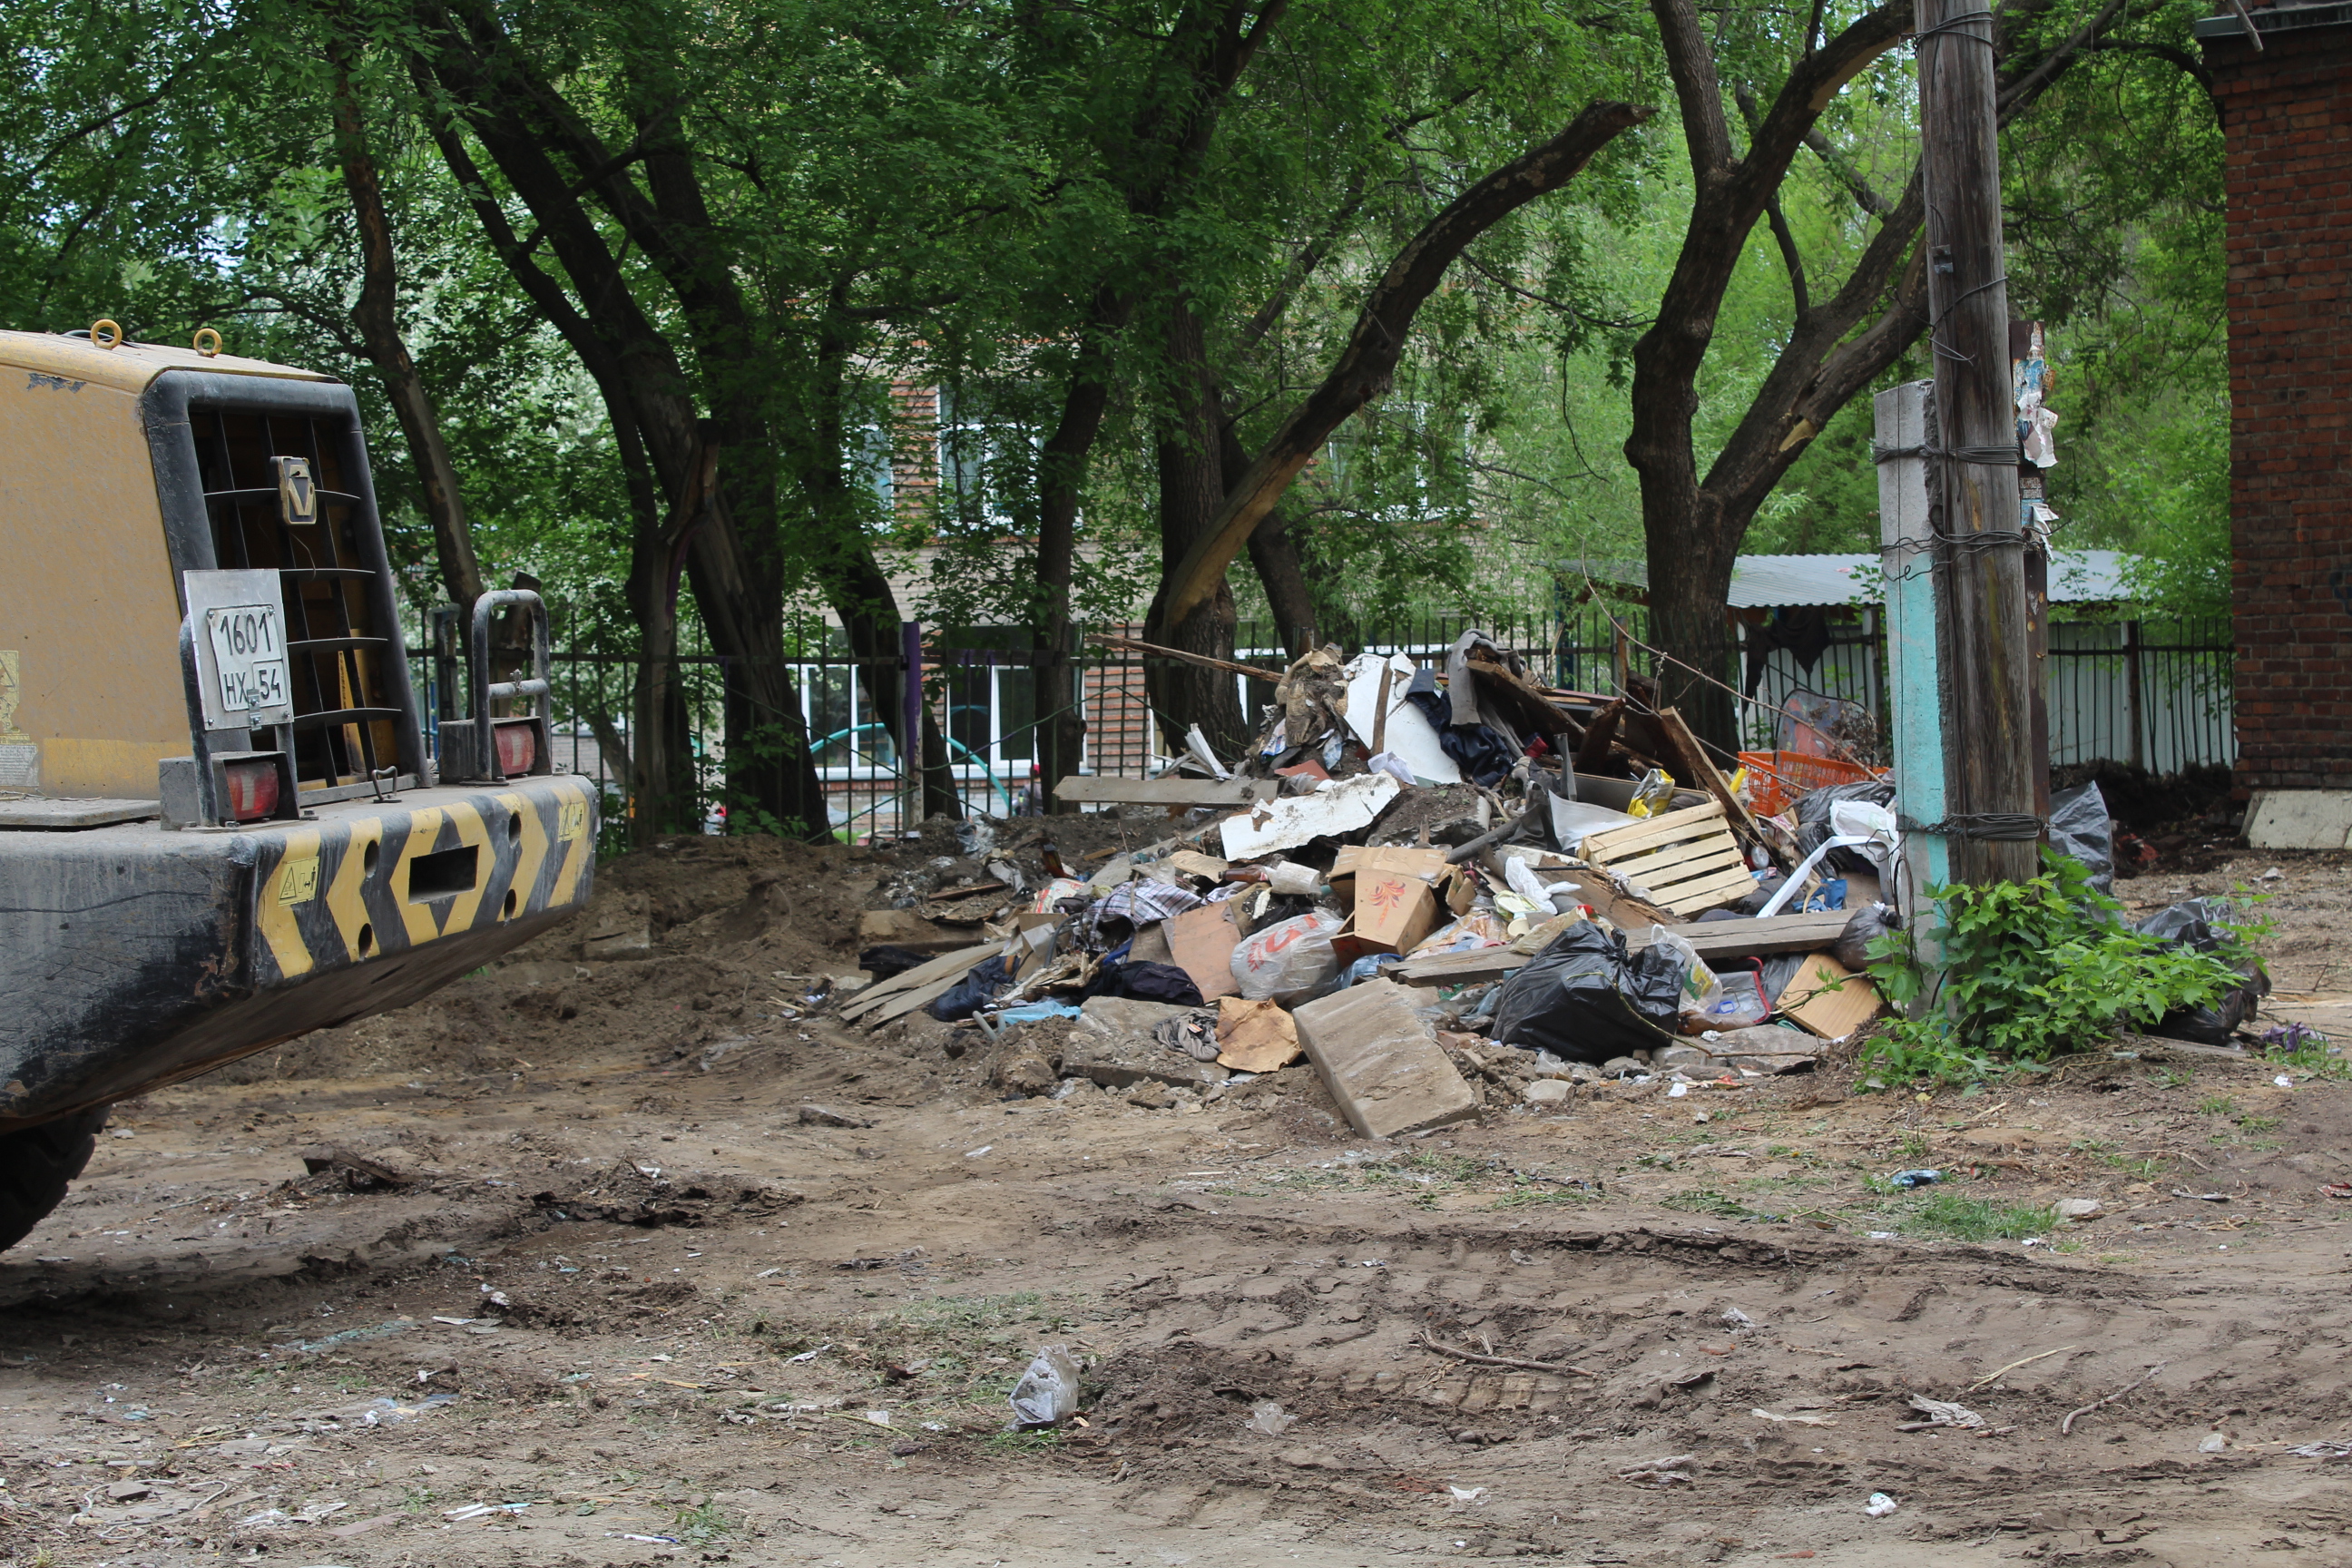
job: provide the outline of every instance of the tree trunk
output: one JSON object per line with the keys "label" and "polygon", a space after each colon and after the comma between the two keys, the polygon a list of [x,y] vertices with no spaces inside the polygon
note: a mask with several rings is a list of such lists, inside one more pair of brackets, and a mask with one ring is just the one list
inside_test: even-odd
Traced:
{"label": "tree trunk", "polygon": [[[1750,112],[1749,147],[1735,158],[1710,35],[1692,0],[1652,0],[1682,114],[1695,190],[1687,229],[1653,326],[1637,343],[1627,456],[1641,483],[1662,700],[1680,707],[1700,739],[1727,752],[1737,745],[1736,709],[1729,693],[1698,685],[1684,665],[1731,680],[1723,611],[1739,542],[1772,489],[1838,410],[1896,363],[1926,324],[1927,273],[1915,244],[1925,209],[1916,174],[1894,205],[1860,187],[1856,201],[1881,223],[1843,285],[1826,301],[1814,299],[1794,247],[1782,245],[1795,307],[1791,329],[1743,416],[1701,480],[1693,449],[1696,386],[1721,302],[1754,225],[1770,210],[1798,150],[1811,146],[1842,181],[1859,179],[1817,129],[1820,113],[1848,80],[1901,40],[1913,21],[1911,0],[1889,0],[1801,59],[1767,110]],[[2003,123],[2028,109],[2119,11],[2122,0],[2108,0],[2070,37],[2040,52],[2013,54],[2002,63],[2000,112]],[[2050,0],[2014,0],[2000,13],[2004,34],[2031,37],[2051,11]]]}
{"label": "tree trunk", "polygon": [[1042,447],[1039,468],[1038,604],[1034,625],[1032,668],[1038,727],[1034,750],[1049,812],[1076,811],[1076,804],[1056,800],[1052,789],[1060,779],[1076,773],[1082,765],[1085,722],[1078,710],[1077,667],[1073,661],[1071,598],[1076,568],[1076,531],[1091,448],[1099,435],[1108,407],[1111,352],[1108,338],[1124,325],[1132,308],[1130,300],[1106,287],[1097,293],[1093,314],[1076,356],[1057,426]]}
{"label": "tree trunk", "polygon": [[[431,102],[436,83],[472,112],[468,124],[530,211],[583,304],[579,309],[518,240],[473,163],[450,116],[432,116],[436,142],[509,271],[572,345],[604,393],[618,437],[638,441],[662,494],[683,496],[701,447],[692,390],[676,350],[637,300],[629,277],[582,202],[583,187],[557,166],[558,156],[605,175],[592,184],[635,241],[656,255],[698,328],[740,342],[740,313],[723,314],[730,278],[704,265],[713,246],[679,242],[676,212],[656,212],[527,58],[512,47],[494,13],[467,5],[461,16],[426,11],[427,31],[413,69]],[[772,458],[757,419],[745,423],[740,402],[725,410],[719,425],[738,437],[724,492],[692,533],[686,558],[714,648],[729,659],[737,698],[728,703],[730,754],[758,758],[764,749],[791,756],[793,767],[759,770],[752,802],[819,838],[830,837],[796,682],[783,658],[781,583],[772,521]],[[755,393],[760,377],[731,362],[717,366],[712,384],[740,398]],[[758,537],[744,540],[729,502],[747,508]],[[662,173],[674,184],[679,173],[674,150]],[[670,188],[674,206],[692,204]],[[763,746],[762,729],[782,742]]]}
{"label": "tree trunk", "polygon": [[369,357],[379,372],[415,468],[443,585],[461,612],[461,624],[470,624],[472,605],[484,589],[457,471],[439,428],[436,412],[397,325],[397,271],[392,232],[352,74],[357,50],[339,33],[327,46],[333,73],[332,114],[338,154],[362,244],[362,286],[352,313]]}
{"label": "tree trunk", "polygon": [[1322,383],[1288,416],[1164,579],[1155,620],[1180,626],[1216,595],[1231,595],[1223,585],[1223,573],[1297,475],[1344,420],[1388,390],[1418,309],[1439,285],[1451,263],[1471,242],[1525,204],[1565,184],[1618,134],[1650,117],[1654,110],[1619,102],[1595,102],[1555,137],[1476,182],[1429,222],[1398,252],[1367,299],[1347,345]]}
{"label": "tree trunk", "polygon": [[[1168,408],[1162,413],[1156,455],[1163,570],[1162,587],[1147,620],[1147,641],[1231,661],[1237,617],[1233,596],[1221,573],[1212,589],[1178,616],[1168,614],[1168,597],[1181,563],[1202,545],[1227,497],[1220,447],[1221,405],[1208,373],[1202,323],[1188,306],[1180,300],[1171,302],[1167,346],[1171,370]],[[1251,739],[1233,675],[1181,660],[1146,659],[1146,686],[1169,755],[1182,752],[1188,727],[1197,723],[1221,757],[1236,756]]]}

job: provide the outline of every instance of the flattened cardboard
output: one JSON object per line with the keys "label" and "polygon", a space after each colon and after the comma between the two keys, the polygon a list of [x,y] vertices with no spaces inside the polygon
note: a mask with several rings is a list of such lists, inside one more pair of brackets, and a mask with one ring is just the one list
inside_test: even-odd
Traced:
{"label": "flattened cardboard", "polygon": [[1175,964],[1192,979],[1205,1002],[1237,994],[1239,987],[1232,973],[1232,953],[1243,936],[1233,918],[1233,899],[1186,911],[1158,923]]}
{"label": "flattened cardboard", "polygon": [[[1808,954],[1782,991],[1776,1004],[1777,1010],[1811,1033],[1828,1040],[1842,1039],[1879,1014],[1883,1003],[1868,978],[1854,974],[1825,952]],[[1843,982],[1836,991],[1823,989],[1832,982]]]}
{"label": "flattened cardboard", "polygon": [[1229,994],[1220,1001],[1217,1037],[1221,1048],[1217,1063],[1239,1072],[1262,1073],[1276,1070],[1294,1061],[1302,1051],[1296,1026],[1289,1013],[1270,999],[1250,1000]]}

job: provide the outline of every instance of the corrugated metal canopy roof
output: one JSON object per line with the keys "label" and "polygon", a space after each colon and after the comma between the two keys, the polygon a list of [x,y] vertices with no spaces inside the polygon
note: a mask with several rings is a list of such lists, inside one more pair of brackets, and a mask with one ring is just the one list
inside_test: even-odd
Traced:
{"label": "corrugated metal canopy roof", "polygon": [[[1767,608],[1851,605],[1876,595],[1865,593],[1865,584],[1874,589],[1878,557],[1874,554],[1743,555],[1736,559],[1728,599],[1732,608]],[[2123,574],[2130,557],[2125,552],[2105,550],[2054,550],[2050,571],[2050,600],[2054,604],[2111,603],[2126,598]],[[1589,563],[1564,563],[1560,569],[1570,581],[1586,573],[1603,586],[1647,591],[1648,576],[1645,563],[1628,560]]]}

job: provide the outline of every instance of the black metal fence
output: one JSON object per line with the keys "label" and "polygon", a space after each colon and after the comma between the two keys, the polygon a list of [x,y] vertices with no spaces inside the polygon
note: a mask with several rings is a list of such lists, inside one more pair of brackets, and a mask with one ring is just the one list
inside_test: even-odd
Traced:
{"label": "black metal fence", "polygon": [[[2163,772],[2233,759],[2230,645],[2221,626],[2080,621],[2053,626],[2047,682],[2053,765],[2108,757]],[[1025,627],[918,628],[924,700],[945,739],[955,786],[968,809],[1003,816],[1021,804],[1057,704],[1041,703]],[[899,830],[916,806],[915,780],[900,744],[906,718],[876,700],[877,689],[897,689],[906,654],[857,658],[838,629],[813,628],[803,638],[793,669],[835,833],[846,838]],[[1354,647],[1439,660],[1465,630],[1476,629],[1521,657],[1542,684],[1604,695],[1620,689],[1627,671],[1652,669],[1646,612],[1592,604],[1522,606],[1501,614],[1433,613],[1384,617],[1352,627]],[[1887,703],[1885,638],[1874,610],[1864,607],[1791,647],[1758,635],[1730,678],[1743,689],[1742,741],[1758,750],[1788,745],[1801,726],[1841,723],[1841,735],[1874,732]],[[552,652],[554,763],[597,784],[609,798],[607,818],[625,832],[626,757],[640,662],[636,656],[560,644]],[[1097,642],[1097,636],[1140,637],[1139,625],[1084,628],[1075,660],[1076,700],[1085,726],[1083,772],[1146,777],[1170,765],[1146,696],[1145,655]],[[673,672],[685,710],[695,815],[715,832],[725,826],[724,741],[729,665],[688,622]],[[1286,662],[1282,639],[1270,626],[1245,622],[1236,630],[1237,658],[1276,671]],[[411,652],[427,716],[441,711],[443,671],[423,647]],[[1235,674],[1242,712],[1255,721],[1272,688]],[[437,727],[428,716],[428,742],[437,754]]]}

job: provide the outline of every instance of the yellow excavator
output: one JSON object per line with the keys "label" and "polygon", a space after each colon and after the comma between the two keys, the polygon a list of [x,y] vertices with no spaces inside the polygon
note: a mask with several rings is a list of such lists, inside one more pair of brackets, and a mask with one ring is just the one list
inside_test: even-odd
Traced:
{"label": "yellow excavator", "polygon": [[[134,342],[104,320],[73,335],[0,331],[0,1247],[16,1243],[61,1200],[89,1158],[109,1105],[299,1036],[408,1004],[569,916],[590,897],[599,799],[588,783],[552,767],[545,607],[525,590],[488,593],[472,607],[464,713],[442,719],[428,755],[354,395],[330,376],[226,353],[209,329],[186,350]],[[497,680],[488,647],[493,616],[530,627],[529,664]]]}

